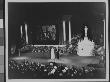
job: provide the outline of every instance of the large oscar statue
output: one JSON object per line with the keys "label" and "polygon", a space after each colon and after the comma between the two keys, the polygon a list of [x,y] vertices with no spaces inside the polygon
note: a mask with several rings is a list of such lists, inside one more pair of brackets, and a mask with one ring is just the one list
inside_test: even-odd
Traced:
{"label": "large oscar statue", "polygon": [[95,46],[94,42],[89,40],[87,36],[87,31],[88,29],[86,25],[85,27],[85,35],[84,40],[79,41],[78,43],[77,50],[77,54],[80,56],[92,56],[93,54],[94,46]]}

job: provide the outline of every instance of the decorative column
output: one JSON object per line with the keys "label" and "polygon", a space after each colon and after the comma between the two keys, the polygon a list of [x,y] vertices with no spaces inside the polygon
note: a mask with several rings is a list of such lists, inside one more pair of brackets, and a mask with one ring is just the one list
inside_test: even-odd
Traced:
{"label": "decorative column", "polygon": [[20,30],[21,34],[21,39],[23,36],[23,29],[22,31],[23,28],[21,24]]}
{"label": "decorative column", "polygon": [[27,24],[25,24],[25,28],[26,38],[26,42],[28,45],[28,37],[27,28]]}
{"label": "decorative column", "polygon": [[19,48],[18,51],[19,57],[21,55],[20,50]]}
{"label": "decorative column", "polygon": [[105,48],[105,19],[103,20],[104,24],[104,50]]}
{"label": "decorative column", "polygon": [[63,21],[63,33],[64,43],[66,40],[66,34],[65,25],[65,21]]}
{"label": "decorative column", "polygon": [[69,42],[71,42],[71,22],[69,20]]}

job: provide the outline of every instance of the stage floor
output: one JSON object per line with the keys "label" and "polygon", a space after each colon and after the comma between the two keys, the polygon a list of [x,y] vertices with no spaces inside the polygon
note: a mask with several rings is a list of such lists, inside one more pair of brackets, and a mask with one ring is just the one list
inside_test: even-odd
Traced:
{"label": "stage floor", "polygon": [[34,62],[39,63],[37,62],[42,63],[44,64],[52,61],[58,63],[64,64],[70,66],[74,65],[75,66],[80,67],[85,66],[89,64],[99,64],[100,60],[100,58],[95,56],[76,56],[71,54],[70,56],[70,54],[66,55],[59,56],[61,57],[59,59],[51,60],[50,57],[44,56],[43,58],[43,55],[46,55],[50,53],[44,53],[46,54],[42,53],[34,53],[36,52],[32,53],[33,52],[29,53],[23,53],[19,56],[8,58],[11,59],[16,60],[18,63],[22,63],[22,61],[26,60],[30,62]]}

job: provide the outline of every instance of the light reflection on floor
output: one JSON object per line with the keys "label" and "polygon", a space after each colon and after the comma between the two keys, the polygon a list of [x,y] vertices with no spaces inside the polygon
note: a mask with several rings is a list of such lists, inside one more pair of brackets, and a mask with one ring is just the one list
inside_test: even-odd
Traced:
{"label": "light reflection on floor", "polygon": [[40,55],[38,56],[37,54],[31,53],[26,53],[20,56],[9,58],[15,60],[19,63],[23,62],[25,60],[30,62],[34,62],[39,63],[37,62],[45,64],[46,63],[50,62],[54,62],[64,64],[70,66],[74,65],[75,66],[80,67],[85,66],[89,64],[99,64],[99,60],[100,61],[98,57],[94,56],[75,56],[71,55],[67,56],[62,56],[58,59],[52,60],[49,58],[40,57]]}

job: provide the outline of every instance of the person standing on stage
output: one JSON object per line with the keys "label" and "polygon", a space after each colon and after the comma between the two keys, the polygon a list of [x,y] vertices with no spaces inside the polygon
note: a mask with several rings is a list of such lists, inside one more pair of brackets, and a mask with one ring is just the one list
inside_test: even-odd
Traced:
{"label": "person standing on stage", "polygon": [[56,54],[56,58],[59,59],[59,49],[57,47]]}

